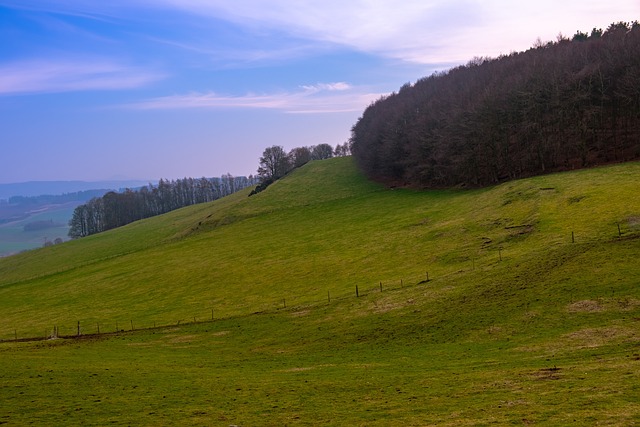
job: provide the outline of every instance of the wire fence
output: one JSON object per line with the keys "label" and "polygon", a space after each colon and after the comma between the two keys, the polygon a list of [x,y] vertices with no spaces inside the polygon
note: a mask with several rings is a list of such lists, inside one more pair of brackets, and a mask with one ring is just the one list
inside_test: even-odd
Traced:
{"label": "wire fence", "polygon": [[[61,338],[68,339],[85,339],[144,330],[148,330],[247,317],[259,314],[275,313],[284,310],[293,311],[307,309],[350,299],[365,297],[372,294],[415,288],[427,285],[434,281],[442,282],[450,279],[453,275],[476,270],[489,269],[510,257],[509,248],[500,246],[491,249],[491,256],[487,256],[487,250],[480,256],[480,251],[472,252],[459,252],[456,256],[458,263],[455,268],[444,271],[430,272],[426,270],[420,274],[413,274],[394,280],[387,280],[364,284],[354,284],[351,290],[339,292],[328,290],[324,296],[321,291],[299,295],[286,295],[281,298],[265,298],[260,304],[246,305],[245,313],[217,316],[214,308],[203,309],[191,317],[174,320],[157,320],[141,319],[134,316],[128,319],[97,321],[68,321],[44,327],[41,335],[33,333],[34,327],[22,328],[17,327],[10,331],[4,330],[0,336],[0,343],[38,341]],[[630,222],[624,224],[618,223],[611,227],[608,232],[600,230],[596,233],[590,234],[572,231],[563,236],[555,243],[559,245],[578,244],[590,244],[600,242],[636,239],[640,236],[640,217],[638,223]],[[548,251],[544,247],[540,252]]]}

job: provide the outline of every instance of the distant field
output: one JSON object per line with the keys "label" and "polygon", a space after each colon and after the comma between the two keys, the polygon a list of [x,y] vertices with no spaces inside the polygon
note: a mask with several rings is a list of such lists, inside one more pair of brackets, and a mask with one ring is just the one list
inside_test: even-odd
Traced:
{"label": "distant field", "polygon": [[[482,190],[429,191],[389,190],[364,180],[348,157],[309,163],[253,198],[242,192],[210,204],[193,206],[101,234],[0,260],[0,402],[0,421],[11,424],[168,425],[551,425],[632,425],[640,423],[640,287],[640,199],[637,195],[640,162],[510,182]],[[84,339],[61,339],[36,342],[13,342],[18,338],[77,334],[79,326]]]}
{"label": "distant field", "polygon": [[[0,256],[5,256],[27,250],[38,248],[43,246],[46,240],[52,241],[59,237],[67,241],[68,228],[68,223],[74,211],[76,204],[70,204],[51,207],[45,211],[31,215],[29,218],[6,224],[0,224]],[[51,220],[61,226],[34,231],[24,231],[24,226],[29,223],[36,221],[48,221]]]}

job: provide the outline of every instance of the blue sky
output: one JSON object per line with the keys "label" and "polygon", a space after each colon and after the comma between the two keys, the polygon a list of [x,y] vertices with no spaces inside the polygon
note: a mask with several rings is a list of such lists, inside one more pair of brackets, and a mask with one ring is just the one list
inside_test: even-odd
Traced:
{"label": "blue sky", "polygon": [[106,2],[87,0],[0,0],[0,183],[46,180],[150,179],[255,174],[262,151],[273,144],[290,148],[327,143],[333,146],[348,140],[351,127],[370,102],[422,77],[466,62],[476,56],[495,56],[528,49],[537,40],[554,40],[559,33],[569,36],[614,22],[640,19],[640,3],[636,0],[580,0],[523,2],[511,0],[345,0],[113,0]]}

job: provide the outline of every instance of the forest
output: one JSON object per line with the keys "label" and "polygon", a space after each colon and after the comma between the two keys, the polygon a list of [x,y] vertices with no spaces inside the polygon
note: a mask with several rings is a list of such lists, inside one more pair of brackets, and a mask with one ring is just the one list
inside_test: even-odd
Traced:
{"label": "forest", "polygon": [[559,34],[556,41],[544,43],[539,40],[527,51],[492,58],[475,58],[464,65],[420,79],[414,84],[405,84],[398,91],[371,104],[352,128],[350,143],[353,155],[362,171],[370,178],[390,186],[404,186],[420,188],[481,187],[513,179],[640,158],[640,22],[613,23],[606,30],[594,29],[589,33],[578,32],[571,38]]}
{"label": "forest", "polygon": [[137,190],[127,189],[123,192],[109,192],[100,197],[93,198],[86,203],[76,208],[70,221],[69,237],[74,238],[83,237],[125,225],[138,220],[162,214],[186,206],[215,200],[250,186],[257,185],[258,177],[235,177],[228,174],[218,178],[187,178],[169,181],[161,179],[157,186],[150,184]]}

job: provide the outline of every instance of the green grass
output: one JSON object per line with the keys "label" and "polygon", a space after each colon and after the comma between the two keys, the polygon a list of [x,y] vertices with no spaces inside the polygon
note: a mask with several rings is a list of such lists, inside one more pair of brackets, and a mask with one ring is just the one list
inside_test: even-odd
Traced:
{"label": "green grass", "polygon": [[[10,424],[229,425],[565,425],[631,425],[640,422],[640,333],[640,265],[640,199],[637,194],[640,164],[634,163],[527,179],[480,190],[458,191],[389,190],[364,180],[348,158],[310,163],[250,199],[245,191],[211,204],[195,206],[84,239],[0,260],[0,364],[0,420]],[[100,337],[19,343],[13,337],[46,336],[56,325],[62,334],[75,334],[79,320],[83,334],[102,332]],[[112,334],[117,329],[158,328]]]}

